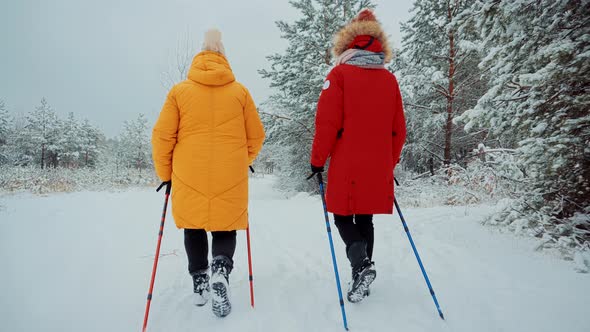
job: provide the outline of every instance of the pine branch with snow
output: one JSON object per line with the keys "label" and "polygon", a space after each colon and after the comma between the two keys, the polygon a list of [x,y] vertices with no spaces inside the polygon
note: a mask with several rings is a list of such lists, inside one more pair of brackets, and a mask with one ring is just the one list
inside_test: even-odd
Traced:
{"label": "pine branch with snow", "polygon": [[402,26],[403,41],[401,50],[390,68],[398,77],[404,101],[408,131],[408,135],[404,149],[402,163],[416,172],[424,172],[428,170],[433,174],[438,167],[460,162],[479,143],[479,139],[485,136],[485,131],[475,134],[467,134],[460,123],[455,122],[455,118],[474,105],[485,90],[487,78],[477,66],[482,56],[478,46],[479,42],[473,27],[458,24],[457,19],[463,11],[472,4],[474,0],[453,1],[433,0],[416,0],[414,4],[412,18]]}
{"label": "pine branch with snow", "polygon": [[470,14],[479,30],[487,55],[479,66],[489,72],[491,77],[489,89],[472,109],[466,112],[461,119],[469,130],[490,129],[490,134],[507,143],[504,147],[515,148],[516,161],[523,173],[522,194],[495,219],[497,223],[527,225],[538,230],[536,235],[547,238],[547,245],[566,249],[589,246],[590,242],[590,133],[590,95],[587,89],[590,84],[590,47],[587,21],[590,5],[587,1],[563,0],[544,2],[543,6],[532,0],[502,1],[487,1],[479,0],[470,8]]}

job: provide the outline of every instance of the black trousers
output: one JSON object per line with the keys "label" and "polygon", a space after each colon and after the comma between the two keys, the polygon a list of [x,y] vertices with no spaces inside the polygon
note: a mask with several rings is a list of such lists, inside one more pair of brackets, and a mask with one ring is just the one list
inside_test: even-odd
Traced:
{"label": "black trousers", "polygon": [[[208,243],[207,232],[203,229],[184,229],[184,242],[186,251],[188,258],[188,270],[191,275],[201,270],[207,269],[209,265],[208,258]],[[228,257],[232,262],[236,247],[236,230],[232,231],[223,231],[211,232],[212,236],[212,258],[220,255]]]}
{"label": "black trousers", "polygon": [[367,244],[367,255],[370,261],[372,259],[374,240],[374,228],[372,220],[374,215],[353,215],[345,216],[334,214],[335,224],[346,246],[347,255],[350,247],[354,242],[365,241]]}

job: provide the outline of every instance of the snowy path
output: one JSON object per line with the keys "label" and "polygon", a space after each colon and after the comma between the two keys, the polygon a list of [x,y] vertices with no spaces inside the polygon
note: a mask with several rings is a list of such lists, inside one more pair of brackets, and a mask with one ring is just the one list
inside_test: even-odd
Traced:
{"label": "snowy path", "polygon": [[[404,213],[448,321],[439,319],[397,216],[377,216],[375,258],[378,273],[371,296],[357,306],[345,303],[351,331],[569,331],[590,331],[590,275],[576,273],[569,263],[533,252],[528,241],[492,231],[478,223],[492,208],[484,206],[405,209]],[[140,331],[163,195],[146,189],[112,193],[90,192],[52,195],[41,197],[30,195],[0,196],[0,331]],[[175,228],[170,216],[167,221],[149,325],[151,331],[343,331],[329,250],[319,198],[301,194],[287,201],[271,189],[271,179],[252,179],[251,222],[256,308],[249,307],[245,232],[239,234],[235,268],[230,280],[234,309],[227,319],[215,319],[209,307],[197,308],[191,304],[191,280],[187,273],[181,232]],[[339,267],[344,288],[350,277],[342,243],[334,232]]]}

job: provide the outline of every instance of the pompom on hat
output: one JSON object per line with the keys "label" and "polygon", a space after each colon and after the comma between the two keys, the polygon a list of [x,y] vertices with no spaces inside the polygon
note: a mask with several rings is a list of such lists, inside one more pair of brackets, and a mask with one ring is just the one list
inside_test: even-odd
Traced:
{"label": "pompom on hat", "polygon": [[369,9],[364,9],[356,16],[358,17],[353,18],[352,22],[365,21],[377,21],[377,20],[373,12]]}
{"label": "pompom on hat", "polygon": [[385,55],[385,62],[389,62],[392,58],[392,51],[388,42],[387,37],[380,24],[377,20],[372,10],[368,9],[364,9],[334,36],[334,46],[332,50],[333,54],[336,58],[348,49],[354,48],[358,49],[362,49],[374,52],[383,52]]}
{"label": "pompom on hat", "polygon": [[202,51],[211,51],[220,53],[225,55],[225,49],[221,39],[222,36],[220,31],[217,29],[210,29],[205,32],[204,41],[202,47]]}

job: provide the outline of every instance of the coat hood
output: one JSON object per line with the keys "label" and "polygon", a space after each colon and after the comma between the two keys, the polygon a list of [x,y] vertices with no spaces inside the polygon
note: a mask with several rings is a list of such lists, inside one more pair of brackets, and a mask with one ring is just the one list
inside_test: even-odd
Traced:
{"label": "coat hood", "polygon": [[375,17],[372,11],[368,9],[364,9],[349,23],[340,30],[334,37],[333,55],[337,58],[348,49],[349,49],[357,37],[369,36],[378,40],[382,47],[385,57],[385,63],[389,62],[392,58],[392,51],[387,36],[382,27]]}
{"label": "coat hood", "polygon": [[223,86],[236,80],[227,59],[221,53],[209,51],[203,51],[195,56],[188,74],[188,79],[189,79],[198,83],[211,86]]}

